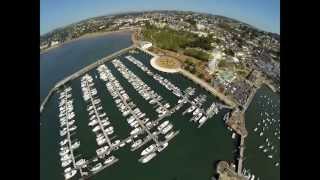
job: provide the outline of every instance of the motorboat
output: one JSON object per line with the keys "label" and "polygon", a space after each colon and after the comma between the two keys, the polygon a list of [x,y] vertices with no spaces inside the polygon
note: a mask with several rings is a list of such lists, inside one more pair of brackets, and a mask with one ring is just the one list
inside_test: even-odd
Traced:
{"label": "motorboat", "polygon": [[91,130],[94,132],[98,132],[96,131],[100,130],[100,126],[96,126]]}
{"label": "motorboat", "polygon": [[86,164],[86,160],[85,159],[82,159],[78,160],[75,164],[76,166],[81,167],[85,165]]}
{"label": "motorboat", "polygon": [[94,126],[99,123],[98,122],[97,120],[93,120],[91,121],[90,121],[88,125],[90,126]]}
{"label": "motorboat", "polygon": [[156,153],[154,152],[152,153],[151,153],[148,155],[141,158],[140,161],[142,163],[147,163],[148,162],[156,156]]}
{"label": "motorboat", "polygon": [[130,133],[130,135],[132,135],[137,133],[142,129],[140,127],[133,129]]}
{"label": "motorboat", "polygon": [[119,140],[115,140],[113,144],[115,146],[119,145],[121,141]]}
{"label": "motorboat", "polygon": [[66,180],[67,180],[73,177],[77,172],[78,171],[74,169],[72,170],[71,170],[65,173],[64,176]]}
{"label": "motorboat", "polygon": [[71,155],[67,154],[63,155],[65,156],[62,156],[60,160],[63,161],[67,161],[65,160],[71,159]]}
{"label": "motorboat", "polygon": [[104,146],[96,150],[97,155],[99,156],[105,153],[109,148],[109,146],[105,145],[107,146]]}
{"label": "motorboat", "polygon": [[60,136],[65,136],[67,134],[67,130],[65,129],[60,131]]}
{"label": "motorboat", "polygon": [[165,139],[169,139],[174,135],[174,131],[173,131],[169,132],[169,133],[165,135]]}
{"label": "motorboat", "polygon": [[124,147],[126,143],[124,142],[118,145],[121,147]]}
{"label": "motorboat", "polygon": [[76,141],[75,143],[71,145],[72,150],[73,149],[78,149],[76,148],[80,147],[80,141]]}
{"label": "motorboat", "polygon": [[169,121],[167,120],[165,121],[158,126],[157,129],[160,131],[166,126],[169,124]]}
{"label": "motorboat", "polygon": [[62,161],[61,166],[64,167],[68,166],[72,161],[73,160],[69,159],[65,161]]}
{"label": "motorboat", "polygon": [[63,156],[70,152],[70,150],[68,149],[64,149],[64,150],[59,152],[59,155],[62,156]]}
{"label": "motorboat", "polygon": [[68,143],[68,139],[63,139],[65,140],[60,141],[60,145],[63,146],[67,143]]}
{"label": "motorboat", "polygon": [[162,129],[161,133],[164,134],[165,134],[170,131],[173,127],[172,123],[171,125],[170,123],[169,125]]}
{"label": "motorboat", "polygon": [[107,158],[104,162],[104,164],[108,164],[115,160],[115,157],[113,156],[111,156]]}
{"label": "motorboat", "polygon": [[102,163],[100,163],[96,164],[93,168],[90,169],[91,172],[95,172],[102,168]]}
{"label": "motorboat", "polygon": [[200,112],[200,108],[198,108],[194,111],[193,112],[193,113],[191,114],[196,115]]}
{"label": "motorboat", "polygon": [[202,124],[205,122],[206,122],[207,118],[206,116],[202,116],[204,117],[200,118],[199,123]]}
{"label": "motorboat", "polygon": [[202,113],[198,113],[195,117],[194,120],[195,122],[199,120],[202,116]]}
{"label": "motorboat", "polygon": [[165,149],[168,145],[168,142],[165,142],[165,143],[160,146],[159,146],[157,150],[159,151],[157,152],[160,152]]}
{"label": "motorboat", "polygon": [[132,145],[130,146],[133,148],[137,147],[138,146],[143,142],[142,139],[137,139],[139,140],[134,141]]}
{"label": "motorboat", "polygon": [[151,145],[142,151],[141,154],[143,156],[148,154],[152,152],[157,146],[154,144]]}
{"label": "motorboat", "polygon": [[193,111],[193,109],[194,111],[196,107],[194,106],[192,106],[188,108],[187,111],[189,113]]}
{"label": "motorboat", "polygon": [[126,140],[126,143],[131,143],[132,141],[132,139],[130,138]]}
{"label": "motorboat", "polygon": [[73,125],[75,126],[69,127],[69,131],[73,131],[77,129],[77,126]]}

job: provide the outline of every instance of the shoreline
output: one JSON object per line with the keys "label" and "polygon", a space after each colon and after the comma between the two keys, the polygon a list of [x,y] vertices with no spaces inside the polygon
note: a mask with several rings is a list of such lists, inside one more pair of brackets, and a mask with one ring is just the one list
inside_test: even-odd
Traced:
{"label": "shoreline", "polygon": [[125,29],[123,30],[110,31],[102,32],[97,32],[85,34],[77,38],[66,41],[56,46],[51,47],[42,51],[40,51],[40,55],[50,51],[51,50],[60,47],[64,45],[72,42],[78,40],[89,38],[97,37],[111,34],[118,33],[127,33],[125,32],[131,33],[131,40],[133,45],[134,43],[133,39],[134,40],[137,40],[133,38],[133,35],[135,31],[134,29]]}

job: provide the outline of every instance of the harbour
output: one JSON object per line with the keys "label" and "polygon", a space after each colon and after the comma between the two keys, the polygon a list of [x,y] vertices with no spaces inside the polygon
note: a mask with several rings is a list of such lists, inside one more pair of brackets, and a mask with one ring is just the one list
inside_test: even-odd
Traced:
{"label": "harbour", "polygon": [[[112,175],[115,179],[126,177],[119,172],[127,168],[128,174],[134,175],[143,178],[148,177],[148,174],[143,173],[139,168],[145,167],[152,168],[149,166],[144,166],[138,165],[140,157],[129,153],[133,153],[140,154],[137,150],[149,147],[154,144],[156,148],[152,148],[147,155],[155,153],[159,148],[168,143],[165,151],[153,156],[147,165],[151,164],[156,168],[165,163],[165,159],[170,162],[166,156],[169,152],[178,154],[181,150],[176,144],[180,144],[182,147],[187,146],[181,142],[187,143],[192,139],[196,139],[198,135],[203,140],[205,134],[210,135],[209,139],[216,139],[217,142],[207,141],[201,142],[190,141],[206,149],[200,152],[208,152],[206,156],[213,157],[209,160],[205,160],[204,154],[202,161],[206,161],[206,168],[201,170],[191,165],[194,168],[199,170],[197,174],[199,177],[212,176],[212,168],[215,161],[222,160],[233,160],[235,155],[232,153],[235,148],[237,143],[231,139],[231,132],[226,129],[223,119],[223,116],[229,111],[228,106],[224,106],[218,99],[214,97],[208,92],[184,77],[180,74],[175,75],[171,75],[154,70],[148,62],[151,57],[147,54],[138,52],[126,54],[133,47],[129,47],[126,51],[122,51],[122,53],[111,56],[95,63],[89,68],[85,68],[78,73],[75,73],[59,83],[55,87],[60,90],[65,85],[71,85],[72,89],[80,88],[80,79],[86,76],[90,76],[94,82],[92,88],[96,87],[97,94],[101,102],[97,103],[103,105],[98,107],[92,106],[95,116],[107,144],[116,160],[106,166],[102,166],[98,170],[87,176],[94,179],[98,179]],[[116,135],[111,138],[105,133],[102,121],[99,117],[98,109],[99,107],[106,112],[114,129]],[[157,129],[160,124],[169,120],[174,130],[172,136],[165,140]],[[187,179],[193,179],[184,169],[191,167],[188,164],[187,167],[180,167],[180,175],[175,174],[176,172],[166,169],[169,173],[158,177],[167,178],[177,177]],[[120,147],[120,145],[135,138],[142,139],[141,143],[136,148],[130,148],[126,146]],[[54,108],[52,104],[56,96],[52,92],[52,98],[49,98],[47,108]],[[136,122],[134,125],[127,122],[129,115],[133,117]],[[131,80],[126,78],[130,72],[138,77]],[[83,80],[85,87],[89,88],[88,92],[92,91],[90,83]],[[217,110],[208,110],[218,106],[219,111],[215,113],[209,118],[209,114]],[[102,72],[112,74],[105,78],[105,81],[101,76]],[[128,130],[132,130],[141,127],[137,133],[130,134]],[[73,94],[72,97],[82,99],[83,94]],[[152,97],[153,96],[154,101],[150,105],[150,99],[146,100],[147,94]],[[94,104],[96,98],[92,98],[89,93],[90,104]],[[126,130],[120,130],[118,123],[122,123],[121,127],[127,125]],[[57,121],[56,117],[51,112],[51,121]],[[79,117],[80,121],[89,122],[85,117]],[[83,99],[80,105],[89,108]],[[164,85],[169,83],[175,85],[169,88]],[[201,153],[188,152],[198,157]],[[138,66],[137,60],[143,62],[143,66]],[[230,150],[226,152],[219,151],[220,147],[221,148]],[[99,71],[98,68],[103,66],[107,67]],[[152,95],[151,90],[159,94]],[[79,175],[86,178],[79,170]],[[167,102],[171,107],[166,109]],[[118,84],[122,85],[123,89],[119,88]],[[177,88],[174,90],[168,90],[173,87]],[[108,105],[105,109],[104,104],[114,104]],[[140,107],[143,111],[135,110]],[[128,59],[129,55],[135,58]],[[70,83],[71,80],[79,83]],[[145,113],[143,118],[138,117]],[[93,161],[96,158],[87,158]],[[114,106],[111,111],[109,106]],[[190,157],[183,156],[186,160]],[[127,95],[131,101],[127,101]],[[129,167],[130,164],[137,167]],[[151,172],[156,173],[154,168]],[[202,119],[203,115],[208,116]],[[43,119],[47,119],[45,114]],[[147,122],[151,122],[147,127]],[[112,92],[116,95],[113,97]],[[198,113],[194,113],[196,109]],[[124,118],[124,114],[128,114]],[[116,140],[120,140],[113,144]]]}

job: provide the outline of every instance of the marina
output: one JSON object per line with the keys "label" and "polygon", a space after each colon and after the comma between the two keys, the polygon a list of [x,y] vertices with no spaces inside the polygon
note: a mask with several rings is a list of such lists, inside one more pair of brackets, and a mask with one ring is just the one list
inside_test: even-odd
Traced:
{"label": "marina", "polygon": [[[83,99],[86,104],[86,110],[89,116],[87,128],[91,128],[96,137],[97,154],[93,157],[79,161],[73,163],[79,172],[78,176],[74,174],[69,174],[74,177],[80,177],[84,179],[95,176],[95,175],[113,166],[110,165],[121,163],[121,157],[113,155],[119,150],[129,145],[131,152],[139,150],[140,157],[136,160],[144,165],[163,157],[156,157],[161,155],[164,149],[170,149],[171,144],[175,143],[174,139],[181,133],[182,129],[176,129],[173,121],[167,119],[180,112],[189,117],[194,122],[200,123],[195,128],[202,126],[209,116],[212,118],[223,108],[218,106],[219,102],[213,103],[207,101],[207,96],[196,92],[195,88],[189,87],[182,89],[166,78],[152,71],[145,66],[141,66],[138,59],[132,57],[133,62],[138,63],[137,68],[141,68],[146,70],[144,73],[158,83],[175,98],[175,104],[172,104],[172,100],[169,102],[154,89],[141,79],[122,62],[127,58],[116,58],[109,61],[108,66],[112,66],[112,70],[103,64],[99,64],[94,70],[96,75],[85,74],[79,76]],[[127,137],[122,139],[117,139],[117,129],[112,126],[114,120],[110,120],[108,110],[101,106],[102,101],[98,95],[102,93],[106,93],[111,96],[119,112],[122,116],[123,122],[128,125],[131,131],[127,132]],[[152,116],[148,116],[148,113],[141,111],[139,107],[139,103],[134,101],[126,91],[128,87],[124,88],[113,74],[114,69],[122,76],[121,79],[127,81],[138,96],[146,103],[150,104],[150,109],[154,112]],[[98,80],[104,84],[107,90],[106,92],[100,92],[96,89],[93,79]],[[72,172],[69,167],[63,167],[65,172]],[[60,91],[61,87],[66,86],[62,85],[55,87]],[[211,103],[207,108],[201,106]],[[63,83],[68,85],[68,80]],[[186,124],[191,121],[185,121]],[[194,109],[193,113],[190,109]]]}
{"label": "marina", "polygon": [[[96,63],[72,78],[60,82],[52,94],[52,98],[47,98],[46,109],[43,114],[41,128],[58,127],[62,128],[61,133],[64,134],[61,124],[55,123],[59,117],[59,93],[67,87],[71,87],[75,118],[64,124],[70,126],[71,147],[77,147],[78,140],[82,145],[74,150],[74,162],[63,168],[60,164],[53,163],[51,173],[55,173],[59,176],[46,177],[45,179],[66,179],[65,173],[69,173],[70,179],[104,179],[108,177],[112,179],[122,179],[133,176],[145,179],[157,175],[158,179],[171,179],[175,177],[181,179],[207,178],[212,175],[211,164],[223,159],[228,160],[234,160],[239,154],[235,150],[239,145],[234,132],[227,130],[224,118],[229,113],[231,105],[225,105],[208,91],[179,73],[175,74],[167,74],[153,69],[149,62],[152,56],[138,48],[134,48],[115,55],[102,63]],[[279,150],[272,140],[264,138],[265,144],[259,143],[256,148],[265,153],[265,157],[270,160],[278,159],[274,154],[269,153],[274,150]],[[260,137],[265,137],[268,128],[274,121],[265,120],[251,129]],[[250,174],[263,179],[263,175],[247,166],[247,149],[244,155],[244,165],[242,174],[246,175]],[[53,128],[51,132],[58,141],[50,146],[57,146],[60,142],[67,143],[60,137],[60,131]],[[52,156],[51,162],[58,162],[65,161],[68,157],[61,158],[59,149],[56,156]],[[188,168],[195,169],[196,176],[186,173]],[[87,87],[88,101],[84,99],[83,87]],[[186,165],[186,161],[202,161],[201,165],[198,163]],[[184,161],[171,161],[176,156],[180,156]],[[145,174],[144,167],[150,168],[150,174]],[[272,133],[280,139],[280,132],[276,131]],[[280,167],[280,162],[273,162],[274,167]],[[159,168],[165,170],[166,174],[158,172]],[[83,142],[89,143],[87,148],[83,146]],[[194,146],[198,146],[197,150],[192,150]],[[87,139],[86,132],[91,138]],[[49,136],[43,135],[43,139]],[[257,100],[252,98],[253,103]],[[98,138],[101,144],[97,143]],[[73,168],[74,163],[77,168]]]}

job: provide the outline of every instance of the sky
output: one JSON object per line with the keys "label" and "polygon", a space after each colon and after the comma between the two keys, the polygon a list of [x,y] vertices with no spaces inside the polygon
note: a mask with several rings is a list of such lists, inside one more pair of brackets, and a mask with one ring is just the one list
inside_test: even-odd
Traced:
{"label": "sky", "polygon": [[236,19],[254,26],[262,30],[280,34],[280,0],[40,0],[40,33],[43,34],[51,31],[57,28],[65,26],[88,18],[102,15],[106,15],[114,13],[131,11],[154,10],[181,10],[201,12],[224,16]]}

